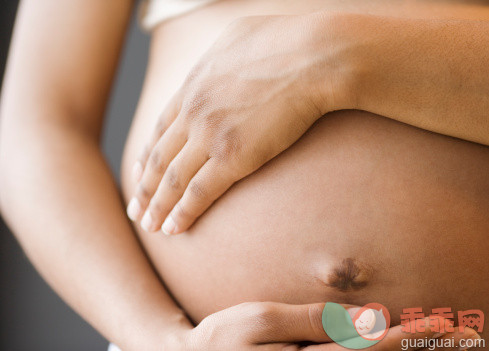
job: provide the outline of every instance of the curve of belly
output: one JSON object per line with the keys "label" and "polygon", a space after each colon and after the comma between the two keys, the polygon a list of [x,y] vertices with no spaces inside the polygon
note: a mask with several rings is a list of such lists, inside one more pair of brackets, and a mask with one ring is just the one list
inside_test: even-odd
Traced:
{"label": "curve of belly", "polygon": [[[175,298],[196,322],[212,312],[245,301],[267,300],[300,303],[327,301],[362,304],[370,302],[384,303],[390,310],[393,323],[398,323],[402,308],[422,306],[427,313],[433,307],[452,307],[454,311],[477,308],[488,311],[489,303],[484,296],[489,287],[484,277],[488,276],[489,182],[489,149],[483,146],[428,132],[379,116],[359,111],[342,111],[325,115],[294,145],[256,172],[232,187],[198,222],[187,234],[173,237],[137,232],[152,262]],[[179,85],[191,65],[218,33],[217,26],[205,37],[200,30],[192,45],[183,40],[177,40],[173,50],[164,50],[173,41],[181,22],[162,28],[153,41],[153,52],[146,84],[126,148],[122,173],[126,201],[134,188],[129,179],[130,169],[163,105]],[[359,273],[354,275],[348,266],[352,262]]]}
{"label": "curve of belly", "polygon": [[[479,279],[489,274],[487,254],[489,245],[485,237],[489,227],[489,150],[484,147],[432,134],[377,116],[356,111],[346,111],[326,116],[296,144],[264,167],[235,186],[185,235],[167,238],[162,235],[141,234],[150,256],[172,293],[193,318],[198,320],[210,313],[243,301],[268,300],[296,303],[331,301],[355,303],[381,302],[394,311],[409,307],[426,306],[481,308],[487,304],[479,289],[489,287]],[[340,269],[345,259],[353,259],[368,272],[365,287],[340,289],[332,283],[335,270]]]}

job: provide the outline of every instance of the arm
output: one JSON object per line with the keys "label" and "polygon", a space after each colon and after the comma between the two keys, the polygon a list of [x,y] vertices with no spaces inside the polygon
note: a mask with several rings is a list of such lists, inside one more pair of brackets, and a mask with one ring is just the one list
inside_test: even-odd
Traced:
{"label": "arm", "polygon": [[345,109],[362,109],[432,131],[484,144],[489,145],[489,45],[489,21],[404,19],[353,14],[332,13],[327,11],[300,16],[267,16],[242,18],[229,26],[194,68],[183,85],[163,113],[153,136],[134,167],[134,177],[139,184],[136,192],[127,209],[130,219],[141,222],[142,228],[148,231],[162,230],[165,234],[178,234],[186,231],[200,215],[235,182],[251,173],[296,141],[317,119],[331,111]]}
{"label": "arm", "polygon": [[[384,17],[356,15],[341,16],[336,28],[343,50],[338,60],[345,65],[344,72],[355,77],[346,78],[352,83],[350,91],[352,95],[348,99],[352,104],[341,107],[361,109],[398,120],[411,125],[439,133],[483,144],[489,145],[489,47],[487,43],[489,36],[489,21],[461,20],[447,20],[403,19]],[[330,107],[327,103],[322,109],[326,113]],[[330,28],[324,25],[325,32]]]}
{"label": "arm", "polygon": [[106,337],[126,350],[148,350],[161,343],[164,332],[179,324],[187,325],[181,312],[167,294],[143,253],[124,214],[117,188],[100,150],[99,137],[107,98],[132,7],[131,1],[74,0],[70,1],[46,0],[24,0],[20,7],[11,48],[1,103],[0,168],[1,208],[3,216],[17,237],[28,256],[42,275],[64,300],[86,319]]}
{"label": "arm", "polygon": [[[125,350],[282,350],[286,344],[292,351],[294,342],[306,340],[328,343],[323,346],[328,350],[337,349],[322,329],[321,318],[324,304],[295,305],[261,302],[238,305],[209,316],[194,328],[171,299],[156,276],[137,241],[125,216],[116,186],[100,150],[98,141],[106,101],[131,7],[130,1],[112,0],[73,0],[69,1],[47,0],[25,0],[21,6],[15,30],[1,103],[0,148],[0,204],[3,216],[15,233],[26,253],[43,276],[62,298],[105,336]],[[399,333],[387,337],[382,350],[388,350],[392,344],[401,342]]]}

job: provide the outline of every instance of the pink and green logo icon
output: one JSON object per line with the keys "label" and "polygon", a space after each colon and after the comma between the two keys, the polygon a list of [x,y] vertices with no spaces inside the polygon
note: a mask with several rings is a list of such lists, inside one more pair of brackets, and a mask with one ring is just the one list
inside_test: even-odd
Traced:
{"label": "pink and green logo icon", "polygon": [[334,342],[344,347],[351,349],[361,349],[369,347],[377,343],[385,337],[389,328],[390,322],[390,314],[386,307],[377,303],[370,303],[360,308],[346,310],[343,306],[335,303],[327,302],[323,310],[322,317],[322,322],[324,330]]}

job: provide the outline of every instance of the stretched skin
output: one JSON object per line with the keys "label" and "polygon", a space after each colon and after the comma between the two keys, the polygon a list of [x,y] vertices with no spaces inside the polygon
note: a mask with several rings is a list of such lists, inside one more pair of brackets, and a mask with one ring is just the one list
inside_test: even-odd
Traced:
{"label": "stretched skin", "polygon": [[[427,314],[435,307],[450,307],[455,311],[475,308],[487,310],[485,294],[489,287],[483,278],[489,273],[486,236],[489,226],[489,150],[485,146],[429,132],[367,112],[348,110],[325,115],[297,143],[259,170],[234,186],[184,235],[172,237],[137,230],[150,258],[174,297],[196,322],[212,312],[244,301],[267,300],[297,303],[333,301],[360,304],[377,301],[389,307],[393,324],[399,323],[402,308],[422,306]],[[223,2],[161,26],[154,32],[151,57],[144,91],[126,147],[123,169],[123,187],[126,200],[130,198],[134,185],[130,180],[131,168],[162,108],[182,81],[193,63],[231,19],[244,15],[305,12],[322,9],[341,10],[418,17],[465,18],[488,19],[487,9],[471,6],[434,4],[414,5],[373,2],[368,4],[310,0],[305,2]],[[433,292],[443,290],[443,299]]]}

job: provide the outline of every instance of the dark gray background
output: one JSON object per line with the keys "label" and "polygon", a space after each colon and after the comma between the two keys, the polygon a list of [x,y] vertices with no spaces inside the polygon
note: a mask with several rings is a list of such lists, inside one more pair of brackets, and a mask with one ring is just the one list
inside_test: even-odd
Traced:
{"label": "dark gray background", "polygon": [[[28,261],[10,232],[0,218],[0,351],[47,351],[106,350],[107,342],[93,329],[72,311],[43,281]],[[149,37],[141,32],[133,18],[110,104],[105,129],[103,147],[114,173],[118,176],[121,156],[126,135],[137,103],[145,69],[149,43]],[[0,0],[0,77],[3,77],[3,72],[10,36],[18,0]]]}

